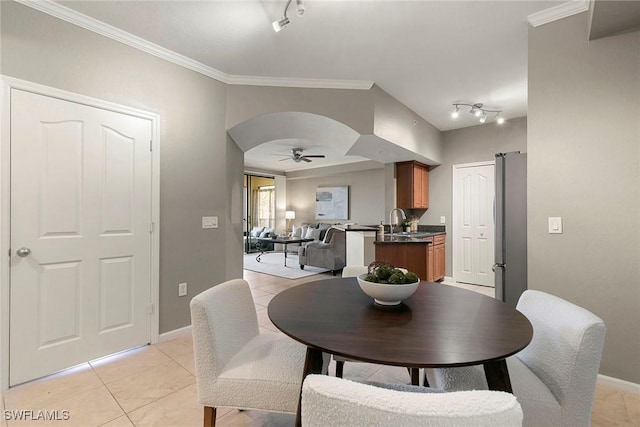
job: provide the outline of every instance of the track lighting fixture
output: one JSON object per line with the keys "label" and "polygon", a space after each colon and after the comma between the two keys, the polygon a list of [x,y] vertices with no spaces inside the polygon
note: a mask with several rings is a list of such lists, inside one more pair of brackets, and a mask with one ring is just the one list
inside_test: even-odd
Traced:
{"label": "track lighting fixture", "polygon": [[274,31],[277,32],[281,31],[284,28],[290,23],[289,19],[286,17],[282,18],[282,19],[275,21],[272,23]]}
{"label": "track lighting fixture", "polygon": [[[273,21],[272,25],[275,32],[279,32],[280,31],[287,26],[291,22],[287,16],[287,10],[290,5],[292,0],[287,0],[284,10],[283,17],[279,20]],[[305,11],[305,7],[302,0],[296,0],[297,10],[297,14],[300,16],[304,15]]]}
{"label": "track lighting fixture", "polygon": [[451,113],[451,117],[455,119],[459,117],[460,106],[467,106],[471,108],[469,112],[479,118],[480,123],[485,123],[488,117],[488,113],[496,113],[495,119],[498,124],[504,124],[505,118],[501,116],[502,110],[489,109],[485,108],[482,103],[477,103],[473,104],[460,102],[458,103],[454,103],[455,110]]}

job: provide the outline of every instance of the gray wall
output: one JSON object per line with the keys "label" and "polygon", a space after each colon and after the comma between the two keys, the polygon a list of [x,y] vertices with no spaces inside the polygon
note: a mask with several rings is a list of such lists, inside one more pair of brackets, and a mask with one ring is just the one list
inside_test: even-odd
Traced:
{"label": "gray wall", "polygon": [[[608,328],[600,373],[640,384],[640,34],[636,32],[588,42],[588,14],[584,13],[529,30],[528,197],[529,287],[560,296],[588,309],[603,319]],[[547,234],[548,216],[562,216],[564,234]]]}
{"label": "gray wall", "polygon": [[440,224],[440,216],[445,216],[447,231],[446,256],[446,276],[452,276],[452,245],[451,241],[452,211],[452,165],[494,160],[496,153],[515,151],[527,152],[527,117],[509,119],[502,125],[491,123],[443,132],[443,163],[430,171],[429,196],[429,203],[430,207],[422,217],[419,223],[425,225],[435,225]]}
{"label": "gray wall", "polygon": [[[242,156],[235,145],[225,137],[226,86],[217,81],[16,3],[1,1],[1,72],[6,75],[154,112],[160,114],[161,159],[160,230],[160,333],[190,325],[189,298],[214,284],[242,274],[241,233]],[[218,215],[220,228],[216,230],[201,230],[201,217],[205,215]],[[177,297],[178,282],[188,282],[189,296]]]}
{"label": "gray wall", "polygon": [[249,119],[265,114],[283,112],[306,112],[329,117],[350,127],[360,134],[371,134],[373,129],[373,100],[371,92],[367,90],[323,89],[249,86],[233,85],[228,87],[227,119],[226,124],[229,129]]}
{"label": "gray wall", "polygon": [[379,87],[374,85],[371,91],[374,97],[375,111],[374,134],[379,137],[385,139],[431,160],[428,164],[440,163],[442,158],[442,133],[434,126],[425,120],[403,104],[398,101]]}
{"label": "gray wall", "polygon": [[[349,213],[349,222],[354,222],[365,225],[377,224],[385,218],[384,203],[385,170],[381,167],[377,169],[333,174],[325,176],[314,176],[309,178],[287,179],[287,209],[296,211],[296,218],[293,224],[300,224],[306,222],[319,222],[315,218],[315,202],[316,188],[324,186],[339,186],[348,185],[350,202]],[[347,221],[338,220],[326,222],[337,223],[343,223]]]}

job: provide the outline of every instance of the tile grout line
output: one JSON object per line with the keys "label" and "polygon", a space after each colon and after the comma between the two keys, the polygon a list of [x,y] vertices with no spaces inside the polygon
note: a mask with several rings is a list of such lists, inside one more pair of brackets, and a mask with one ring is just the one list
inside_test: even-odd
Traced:
{"label": "tile grout line", "polygon": [[191,386],[194,384],[193,383],[187,385],[168,394],[159,398],[140,407],[134,409],[129,412],[125,412],[125,414],[133,426],[135,427],[136,425],[133,421],[130,416],[130,414],[134,412],[142,409],[148,406],[156,403],[160,400],[166,398],[186,389]]}
{"label": "tile grout line", "polygon": [[[127,413],[118,400],[113,394],[105,382],[95,369],[91,363],[89,361],[89,365],[95,374],[99,379],[103,386],[115,402],[121,410],[124,416],[128,418],[132,425],[134,425],[132,420],[129,418]],[[103,425],[104,425],[115,420],[116,419],[121,417],[123,415],[119,415],[119,416],[102,424]]]}

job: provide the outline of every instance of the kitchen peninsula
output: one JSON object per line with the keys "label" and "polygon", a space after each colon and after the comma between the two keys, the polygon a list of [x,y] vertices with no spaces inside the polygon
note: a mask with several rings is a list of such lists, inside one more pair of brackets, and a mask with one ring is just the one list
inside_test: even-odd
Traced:
{"label": "kitchen peninsula", "polygon": [[387,234],[375,241],[375,257],[377,261],[386,261],[397,267],[405,268],[415,273],[423,280],[434,282],[444,279],[445,271],[445,245],[446,233],[442,231],[417,231],[419,232]]}

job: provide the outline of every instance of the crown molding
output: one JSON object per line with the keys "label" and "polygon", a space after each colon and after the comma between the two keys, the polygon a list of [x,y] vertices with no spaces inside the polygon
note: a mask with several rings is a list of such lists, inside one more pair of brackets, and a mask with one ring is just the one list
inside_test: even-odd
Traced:
{"label": "crown molding", "polygon": [[350,80],[316,79],[290,78],[267,77],[247,76],[240,76],[230,75],[228,83],[232,85],[274,86],[279,87],[317,88],[334,89],[346,89],[369,90],[373,86],[374,82],[370,81]]}
{"label": "crown molding", "polygon": [[369,90],[374,82],[353,80],[338,80],[279,78],[252,76],[238,76],[230,75],[163,47],[69,8],[51,0],[15,0],[16,2],[106,37],[175,64],[227,84],[238,85],[272,86],[285,87],[347,89]]}
{"label": "crown molding", "polygon": [[590,0],[571,0],[571,1],[532,14],[527,17],[528,22],[534,27],[536,27],[558,20],[589,10]]}
{"label": "crown molding", "polygon": [[213,68],[134,35],[66,7],[50,0],[16,0],[17,2],[70,23],[127,45],[183,67],[225,83],[229,81],[229,76]]}

